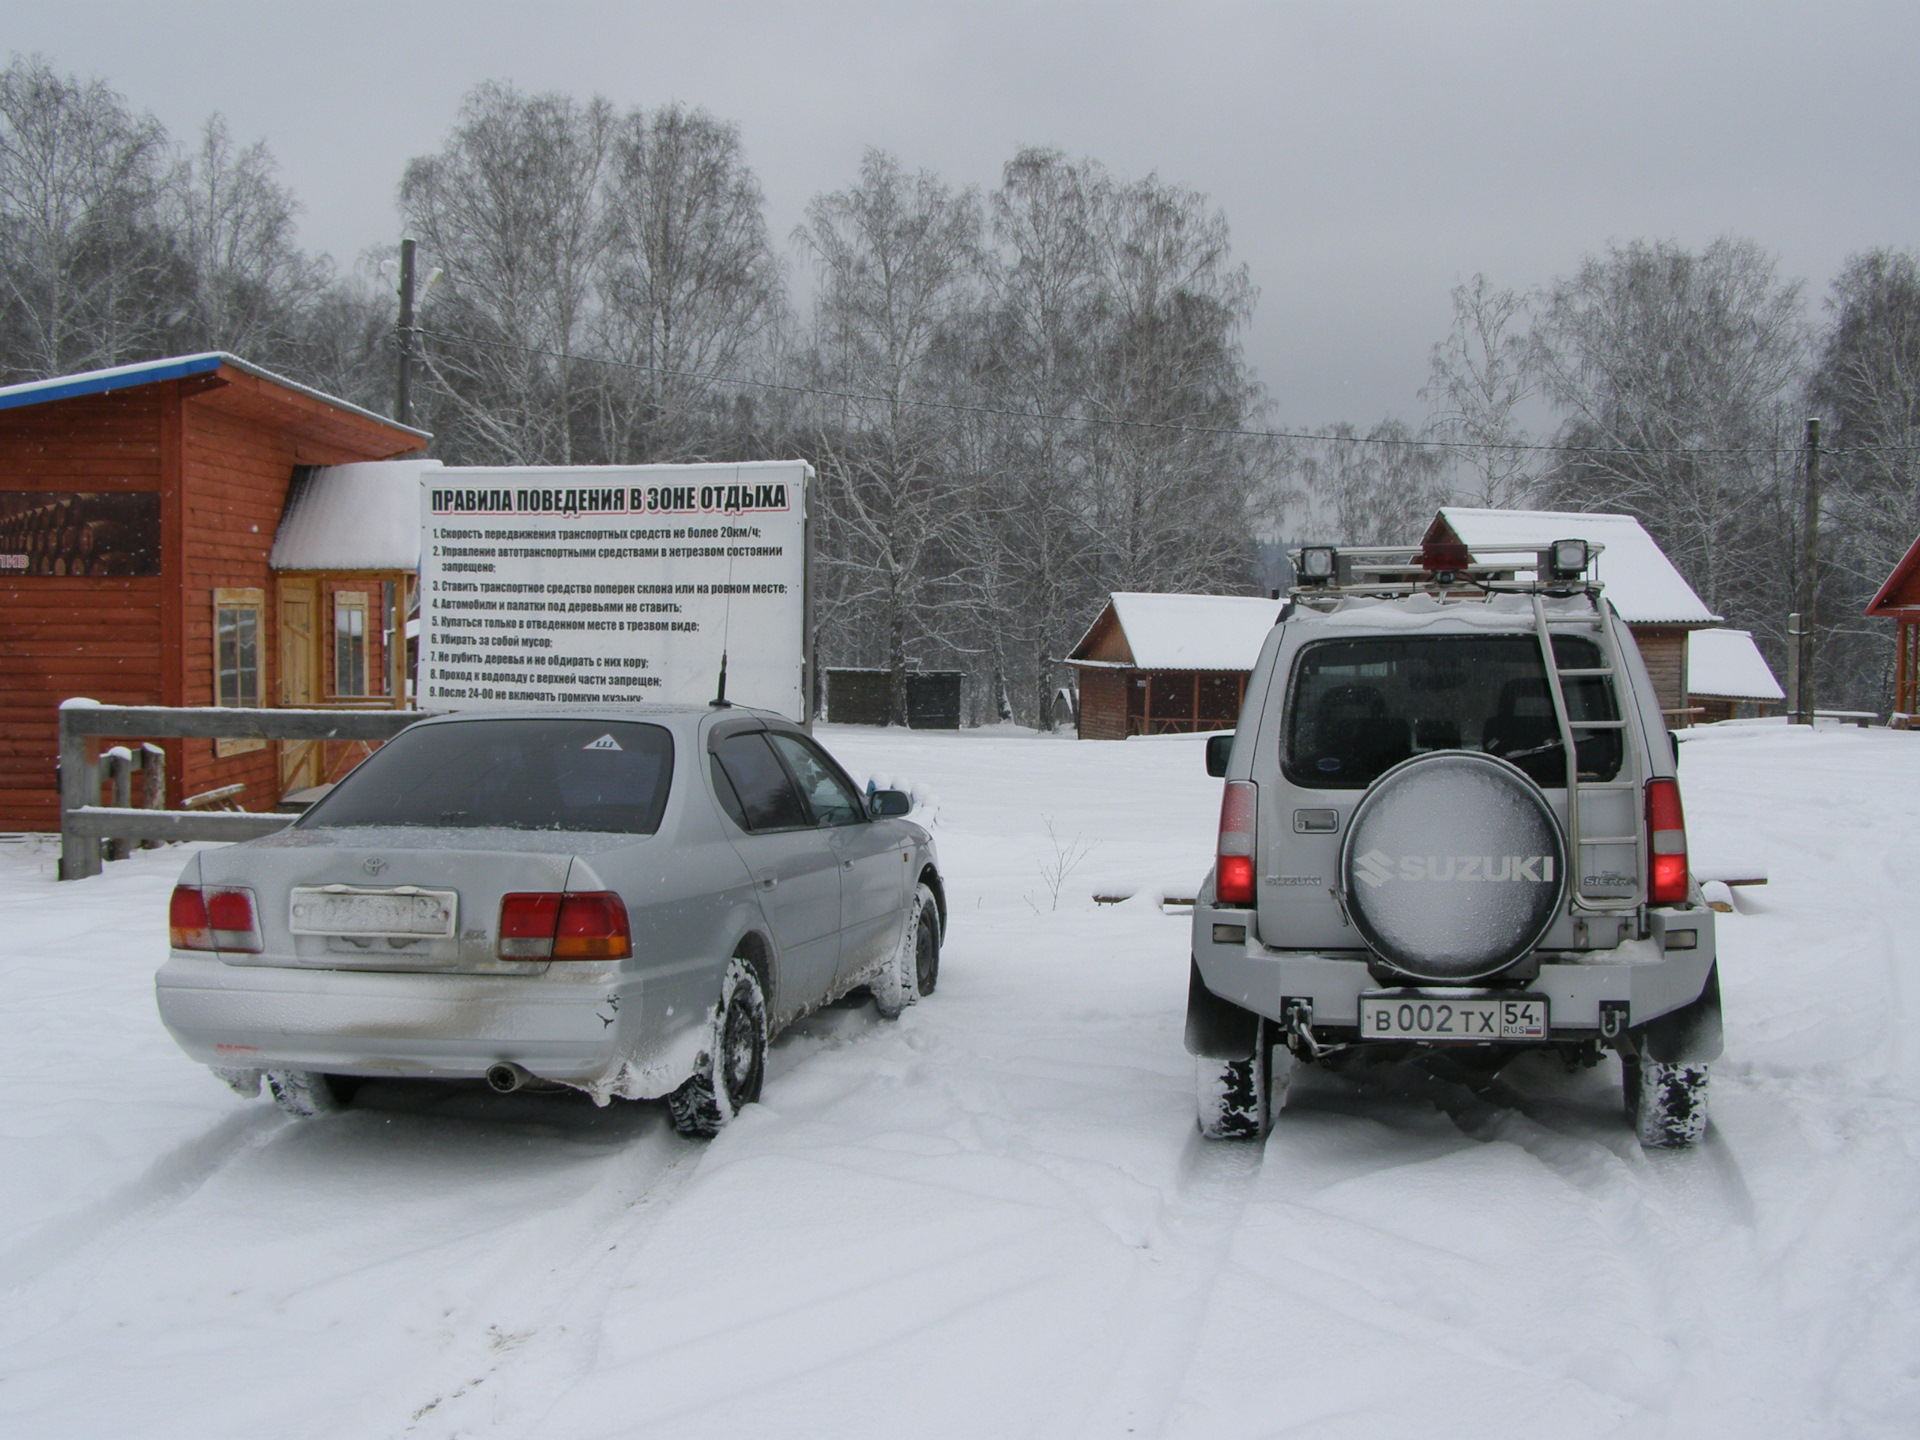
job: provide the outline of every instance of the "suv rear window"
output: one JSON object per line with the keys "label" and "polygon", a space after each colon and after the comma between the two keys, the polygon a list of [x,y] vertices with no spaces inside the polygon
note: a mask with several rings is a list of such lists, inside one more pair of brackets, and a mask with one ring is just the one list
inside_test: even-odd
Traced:
{"label": "suv rear window", "polygon": [[301,826],[426,826],[462,829],[493,828],[650,834],[657,830],[670,788],[674,759],[671,734],[661,726],[633,722],[557,719],[477,720],[407,729],[376,751],[302,817]]}
{"label": "suv rear window", "polygon": [[[1326,641],[1304,649],[1296,662],[1290,692],[1283,761],[1284,775],[1297,786],[1319,789],[1361,789],[1396,764],[1420,753],[1453,749],[1478,750],[1510,760],[1543,787],[1565,786],[1565,763],[1538,643],[1529,635],[1417,636]],[[1570,719],[1613,720],[1620,715],[1607,676],[1562,678]],[[1603,781],[1617,776],[1623,755],[1620,729],[1576,734],[1581,779]],[[1603,664],[1598,644],[1580,637],[1555,635],[1554,650],[1560,669],[1598,668]]]}

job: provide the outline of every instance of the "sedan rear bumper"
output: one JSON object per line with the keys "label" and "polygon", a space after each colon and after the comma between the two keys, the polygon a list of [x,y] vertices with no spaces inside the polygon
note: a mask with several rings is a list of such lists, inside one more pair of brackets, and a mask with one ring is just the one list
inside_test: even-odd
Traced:
{"label": "sedan rear bumper", "polygon": [[475,1078],[499,1061],[513,1061],[539,1077],[590,1087],[603,1084],[632,1054],[645,1009],[641,977],[609,971],[571,972],[562,978],[341,971],[226,964],[217,958],[175,951],[156,975],[156,996],[162,1021],[189,1057],[218,1069],[318,1071],[343,1074],[451,1078]]}

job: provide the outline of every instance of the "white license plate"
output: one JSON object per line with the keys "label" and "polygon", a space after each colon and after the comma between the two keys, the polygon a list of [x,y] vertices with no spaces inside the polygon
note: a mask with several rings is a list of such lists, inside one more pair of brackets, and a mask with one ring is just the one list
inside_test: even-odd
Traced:
{"label": "white license plate", "polygon": [[290,896],[290,930],[295,934],[383,937],[450,937],[456,932],[457,892],[406,887],[382,890],[343,887],[295,887]]}
{"label": "white license plate", "polygon": [[1482,1042],[1513,1041],[1543,1041],[1549,1038],[1548,1001],[1543,997],[1489,998],[1441,996],[1405,993],[1360,997],[1360,1030],[1364,1039],[1404,1039]]}

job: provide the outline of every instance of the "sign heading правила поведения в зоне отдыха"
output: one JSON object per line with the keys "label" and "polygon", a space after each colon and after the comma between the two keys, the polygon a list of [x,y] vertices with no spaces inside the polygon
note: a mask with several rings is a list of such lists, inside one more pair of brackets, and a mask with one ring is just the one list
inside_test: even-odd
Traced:
{"label": "sign heading \u043f\u0440\u0430\u0432\u0438\u043b\u0430 \u043f\u043e\u0432\u0435\u0434\u0435\u043d\u0438\u044f \u0432 \u0437\u043e\u043d\u0435 \u043e\u0442\u0434\u044b\u0445\u0430", "polygon": [[715,696],[723,645],[728,655],[728,699],[804,720],[805,487],[812,470],[803,461],[760,464],[517,469],[443,468],[423,473],[419,703],[426,709],[462,709],[521,703],[706,702]]}

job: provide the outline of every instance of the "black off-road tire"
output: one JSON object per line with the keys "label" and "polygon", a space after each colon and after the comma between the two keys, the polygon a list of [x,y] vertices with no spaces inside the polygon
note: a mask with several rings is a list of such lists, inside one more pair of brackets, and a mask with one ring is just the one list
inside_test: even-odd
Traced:
{"label": "black off-road tire", "polygon": [[1685,1148],[1696,1144],[1705,1136],[1708,1114],[1710,1066],[1704,1063],[1664,1062],[1640,1056],[1623,1058],[1623,1086],[1631,1085],[1628,1097],[1629,1112],[1641,1146],[1650,1149]]}
{"label": "black off-road tire", "polygon": [[[1261,1021],[1252,1056],[1242,1059],[1221,1059],[1203,1055],[1195,1057],[1196,1118],[1201,1135],[1210,1140],[1261,1140],[1267,1135],[1273,1114],[1272,1091],[1274,1053],[1271,1042],[1271,1025]],[[1292,1056],[1282,1051],[1287,1078],[1291,1075]]]}
{"label": "black off-road tire", "polygon": [[692,1076],[667,1098],[674,1128],[682,1135],[701,1138],[712,1137],[761,1094],[770,1035],[766,995],[757,971],[748,959],[739,955],[730,960],[712,1018],[710,1035]]}

